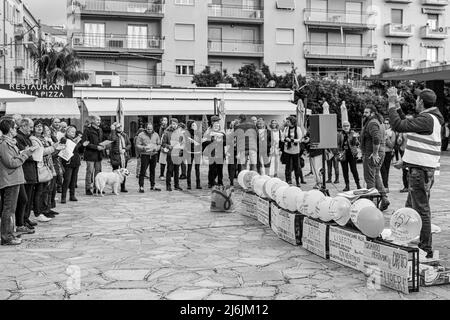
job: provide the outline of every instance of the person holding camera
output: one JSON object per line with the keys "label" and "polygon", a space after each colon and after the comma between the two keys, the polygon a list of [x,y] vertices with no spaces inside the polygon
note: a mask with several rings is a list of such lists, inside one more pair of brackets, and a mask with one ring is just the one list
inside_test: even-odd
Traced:
{"label": "person holding camera", "polygon": [[297,187],[300,187],[300,178],[303,182],[303,177],[301,169],[300,160],[300,145],[302,141],[303,137],[303,133],[301,128],[297,126],[297,120],[295,116],[291,116],[286,119],[286,127],[283,134],[284,138],[284,154],[286,164],[285,169],[285,176],[287,184],[292,184],[292,179],[291,172],[294,171],[295,175],[296,183]]}

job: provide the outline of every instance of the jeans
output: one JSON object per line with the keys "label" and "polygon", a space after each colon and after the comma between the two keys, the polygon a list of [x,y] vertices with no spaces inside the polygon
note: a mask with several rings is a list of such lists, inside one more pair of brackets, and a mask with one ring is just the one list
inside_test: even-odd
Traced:
{"label": "jeans", "polygon": [[166,164],[160,164],[160,177],[164,177],[165,170],[166,168]]}
{"label": "jeans", "polygon": [[187,171],[187,184],[189,188],[191,185],[191,177],[192,169],[194,161],[195,161],[195,167],[196,185],[199,186],[200,186],[200,157],[196,156],[193,154],[191,154],[190,158],[190,162],[188,162]]}
{"label": "jeans", "polygon": [[181,176],[185,177],[187,173],[186,170],[187,172],[187,167],[185,161],[183,160],[180,165],[181,171]]}
{"label": "jeans", "polygon": [[321,171],[323,166],[322,159],[323,156],[321,155],[317,155],[319,156],[311,157],[310,158],[310,163],[311,171],[314,175],[316,181],[316,185],[321,185],[323,182]]}
{"label": "jeans", "polygon": [[367,189],[376,188],[382,197],[382,198],[386,198],[386,193],[382,181],[380,173],[381,165],[383,163],[385,155],[383,151],[378,155],[381,157],[380,164],[376,165],[373,162],[372,158],[368,158],[371,157],[365,154],[363,158],[364,180],[365,180]]}
{"label": "jeans", "polygon": [[336,181],[337,180],[339,179],[339,162],[336,155],[331,160],[327,160],[328,179],[331,180],[332,178],[332,170],[334,166],[334,168]]}
{"label": "jeans", "polygon": [[31,212],[33,204],[33,200],[35,189],[35,184],[23,184],[27,199],[27,203],[18,202],[16,210],[22,213],[24,221],[25,222],[29,221],[29,219]]}
{"label": "jeans", "polygon": [[231,164],[229,163],[227,167],[228,169],[228,177],[229,175],[230,184],[233,185],[235,180],[237,176],[237,170],[238,172],[237,164]]}
{"label": "jeans", "polygon": [[0,190],[1,194],[2,201],[1,214],[1,224],[0,228],[1,232],[1,240],[6,242],[10,241],[14,238],[13,231],[14,233],[13,216],[16,211],[17,204],[20,188],[20,184],[15,186],[11,186]]}
{"label": "jeans", "polygon": [[382,165],[380,170],[384,187],[387,188],[389,188],[389,175],[393,154],[392,152],[387,152],[385,155],[385,157]]}
{"label": "jeans", "polygon": [[[211,186],[217,185],[222,186],[223,184],[223,164],[220,164],[214,163],[209,165],[208,178],[208,185]],[[218,181],[216,184],[216,177]]]}
{"label": "jeans", "polygon": [[434,170],[426,170],[419,168],[409,168],[409,192],[405,207],[415,209],[421,217],[422,221],[422,227],[420,235],[420,239],[419,248],[429,253],[432,252],[431,216],[430,204],[429,203],[431,189],[434,183]]}
{"label": "jeans", "polygon": [[48,197],[48,190],[47,190],[49,182],[46,182],[42,183],[36,183],[35,188],[34,195],[32,199],[33,205],[33,210],[36,217],[45,212],[45,204],[43,200],[45,196]]}
{"label": "jeans", "polygon": [[174,181],[174,185],[177,189],[179,186],[179,173],[180,165],[178,164],[174,164],[172,157],[169,153],[167,156],[167,164],[166,183],[166,187],[170,187],[171,185],[171,180],[173,175]]}
{"label": "jeans", "polygon": [[286,153],[287,159],[287,160],[285,168],[285,176],[287,184],[292,182],[292,172],[293,170],[295,174],[296,184],[298,185],[300,181],[299,180],[303,181],[304,180],[300,163],[300,155],[298,154],[290,154]]}
{"label": "jeans", "polygon": [[95,187],[95,179],[96,175],[102,171],[102,167],[101,162],[86,161],[86,165],[87,165],[86,169],[85,188],[87,190],[96,190]]}
{"label": "jeans", "polygon": [[148,167],[150,167],[150,183],[151,187],[155,187],[155,173],[158,155],[149,156],[151,155],[141,155],[141,165],[139,179],[139,185],[140,187],[144,187],[145,174],[147,170]]}
{"label": "jeans", "polygon": [[62,199],[66,199],[67,193],[68,189],[71,197],[75,196],[75,190],[79,168],[80,167],[66,167],[65,170],[63,179],[62,192]]}
{"label": "jeans", "polygon": [[357,162],[356,160],[351,153],[347,153],[346,156],[346,161],[341,161],[341,164],[345,183],[346,187],[350,185],[349,176],[349,166],[352,173],[354,179],[357,186],[360,186],[360,181],[359,174],[357,168]]}
{"label": "jeans", "polygon": [[140,173],[141,161],[141,156],[137,156],[136,161],[137,159],[136,170],[136,177],[139,177]]}
{"label": "jeans", "polygon": [[52,180],[48,182],[42,196],[42,212],[48,212],[52,209],[56,207],[55,202],[53,197],[53,193],[56,193],[57,185],[57,176],[55,176]]}
{"label": "jeans", "polygon": [[25,187],[26,186],[22,184],[20,186],[17,203],[15,214],[16,222],[16,226],[19,227],[24,225],[24,223],[25,209],[28,202],[28,199]]}
{"label": "jeans", "polygon": [[[402,169],[402,179],[404,188],[407,189],[409,188],[408,173],[408,169],[404,167]],[[400,150],[400,154],[402,158],[405,152]]]}

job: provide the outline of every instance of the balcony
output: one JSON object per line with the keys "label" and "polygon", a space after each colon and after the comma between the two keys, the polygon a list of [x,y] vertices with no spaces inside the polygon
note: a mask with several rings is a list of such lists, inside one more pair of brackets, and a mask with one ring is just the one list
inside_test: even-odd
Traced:
{"label": "balcony", "polygon": [[433,39],[444,40],[448,38],[448,31],[447,27],[440,27],[436,29],[433,29],[429,26],[423,26],[420,31],[421,37],[421,38],[426,39]]}
{"label": "balcony", "polygon": [[105,55],[129,55],[134,53],[143,56],[143,57],[163,54],[164,50],[164,38],[157,36],[149,36],[145,37],[141,36],[134,36],[114,34],[104,34],[106,35],[96,34],[74,33],[72,39],[72,46],[75,50],[84,55]]}
{"label": "balcony", "polygon": [[239,22],[255,24],[264,24],[264,11],[262,7],[244,6],[227,6],[221,5],[209,4],[208,9],[208,20],[215,22]]}
{"label": "balcony", "polygon": [[228,56],[251,57],[264,57],[264,45],[262,41],[255,41],[233,40],[208,40],[208,52],[210,56]]}
{"label": "balcony", "polygon": [[421,60],[419,64],[419,68],[424,68],[437,67],[445,65],[447,65],[447,62],[445,61],[437,61],[425,60]]}
{"label": "balcony", "polygon": [[359,12],[351,12],[327,10],[311,9],[304,9],[304,20],[306,25],[314,26],[318,27],[335,28],[356,29],[375,29],[377,25],[370,21],[372,14],[363,14]]}
{"label": "balcony", "polygon": [[389,58],[384,60],[388,67],[394,69],[409,69],[413,68],[413,66],[414,60],[411,59],[407,60],[401,59]]}
{"label": "balcony", "polygon": [[130,17],[142,19],[153,18],[163,18],[165,11],[165,0],[146,2],[120,1],[83,0],[79,2],[80,11],[81,15],[96,17],[98,16],[111,18],[124,17]]}
{"label": "balcony", "polygon": [[14,27],[14,39],[18,41],[23,40],[25,32],[25,29],[23,25],[21,24],[16,24]]}
{"label": "balcony", "polygon": [[422,0],[422,4],[425,5],[442,6],[447,6],[449,4],[449,0]]}
{"label": "balcony", "polygon": [[408,4],[413,2],[413,0],[385,0],[386,3],[393,3]]}
{"label": "balcony", "polygon": [[20,72],[24,70],[25,68],[25,59],[21,58],[16,58],[15,61],[14,65],[14,69],[16,72]]}
{"label": "balcony", "polygon": [[347,59],[374,60],[376,59],[377,55],[376,47],[371,45],[355,45],[339,43],[333,44],[329,43],[329,44],[322,43],[306,42],[304,45],[304,52],[305,58]]}
{"label": "balcony", "polygon": [[413,27],[412,25],[408,25],[396,24],[390,23],[392,24],[386,24],[385,27],[385,36],[390,37],[412,37],[413,35]]}

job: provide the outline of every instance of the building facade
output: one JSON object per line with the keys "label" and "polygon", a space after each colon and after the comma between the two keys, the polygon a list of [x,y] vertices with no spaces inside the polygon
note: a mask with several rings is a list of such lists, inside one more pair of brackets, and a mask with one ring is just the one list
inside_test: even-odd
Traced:
{"label": "building facade", "polygon": [[4,0],[0,6],[1,21],[0,30],[0,83],[32,83],[37,77],[35,60],[38,52],[39,22],[31,13],[21,0]]}
{"label": "building facade", "polygon": [[201,71],[208,65],[213,70],[226,70],[230,74],[236,73],[241,66],[252,63],[259,67],[265,62],[276,74],[283,74],[295,66],[300,74],[310,76],[317,75],[344,81],[351,81],[392,69],[420,68],[445,64],[450,57],[447,22],[449,0],[200,0],[135,0],[131,1],[103,0],[88,0],[76,1],[68,0],[68,19],[75,22],[69,33],[69,41],[78,52],[83,61],[83,69],[92,75],[89,83],[100,85],[149,85],[192,86],[192,75]]}

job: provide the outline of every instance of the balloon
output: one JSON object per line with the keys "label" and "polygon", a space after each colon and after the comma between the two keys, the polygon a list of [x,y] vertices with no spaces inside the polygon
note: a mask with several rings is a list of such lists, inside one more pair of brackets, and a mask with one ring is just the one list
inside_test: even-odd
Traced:
{"label": "balloon", "polygon": [[307,192],[305,196],[304,195],[303,206],[303,214],[307,216],[312,216],[315,212],[316,204],[321,201],[325,200],[325,195],[321,192],[317,190],[312,190],[308,192]]}
{"label": "balloon", "polygon": [[283,181],[278,178],[271,178],[270,180],[266,181],[266,183],[264,185],[264,194],[266,198],[271,199],[272,199],[271,194],[271,190],[274,184],[282,182]]}
{"label": "balloon", "polygon": [[256,172],[254,171],[250,171],[246,173],[243,180],[245,188],[251,190],[252,184],[252,180],[255,176],[259,176],[260,175]]}
{"label": "balloon", "polygon": [[271,199],[275,201],[277,201],[276,194],[277,189],[283,186],[290,186],[285,182],[280,180],[280,181],[273,184],[271,190]]}
{"label": "balloon", "polygon": [[270,177],[266,176],[260,176],[256,181],[254,185],[254,190],[257,195],[261,197],[264,197],[264,186],[266,182],[267,181],[271,179]]}
{"label": "balloon", "polygon": [[332,218],[335,222],[341,226],[345,226],[348,222],[350,219],[351,202],[346,198],[337,196],[339,197],[334,197],[330,204],[330,211],[329,213]]}
{"label": "balloon", "polygon": [[422,228],[422,220],[419,214],[414,209],[410,208],[403,208],[396,211],[392,216],[390,222],[390,227],[392,231],[392,235],[396,240],[404,242],[408,242],[413,240],[419,236]]}
{"label": "balloon", "polygon": [[297,193],[296,200],[297,211],[303,214],[303,212],[304,198],[307,192],[302,192],[298,194]]}
{"label": "balloon", "polygon": [[286,209],[286,205],[283,200],[284,200],[284,192],[290,187],[288,186],[280,186],[276,191],[276,201],[279,206],[284,209]]}
{"label": "balloon", "polygon": [[325,222],[328,222],[332,220],[332,216],[330,214],[330,205],[333,199],[334,198],[329,197],[327,197],[322,201],[317,203],[315,213],[313,217],[316,217]]}
{"label": "balloon", "polygon": [[250,171],[248,170],[242,170],[238,175],[238,182],[241,187],[245,189],[246,189],[245,185],[244,184],[244,179],[245,175]]}
{"label": "balloon", "polygon": [[292,186],[287,189],[284,194],[284,198],[283,201],[286,206],[286,209],[290,211],[296,211],[297,207],[297,204],[296,199],[300,192],[301,194],[302,192],[302,190],[300,188]]}
{"label": "balloon", "polygon": [[366,199],[360,199],[355,202],[352,205],[350,209],[350,217],[354,225],[357,227],[357,217],[361,209],[368,207],[376,208],[375,203],[374,205],[373,201]]}
{"label": "balloon", "polygon": [[261,175],[257,174],[258,175],[254,175],[251,180],[250,184],[250,188],[252,191],[256,193],[255,190],[255,184],[257,180],[261,178]]}
{"label": "balloon", "polygon": [[360,231],[368,237],[371,238],[377,238],[383,232],[385,223],[384,221],[384,217],[382,213],[378,208],[374,207],[366,207],[361,209],[357,217],[357,225]]}

